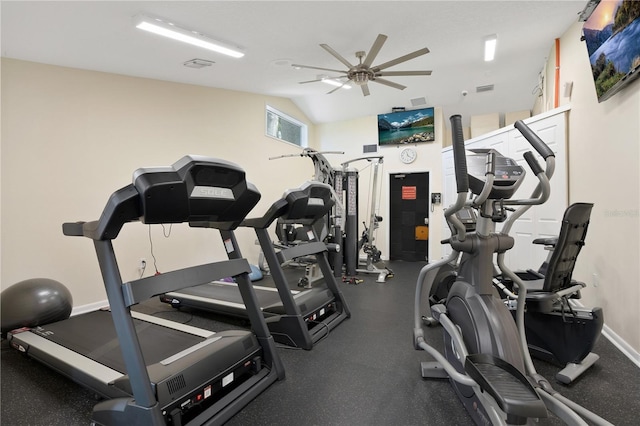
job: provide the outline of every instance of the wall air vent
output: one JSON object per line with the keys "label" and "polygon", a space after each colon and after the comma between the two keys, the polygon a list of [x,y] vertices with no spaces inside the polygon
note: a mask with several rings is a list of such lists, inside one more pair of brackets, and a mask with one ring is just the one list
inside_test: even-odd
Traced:
{"label": "wall air vent", "polygon": [[372,145],[363,145],[363,153],[374,153],[378,151],[378,145],[374,144],[370,144]]}
{"label": "wall air vent", "polygon": [[198,69],[210,66],[215,63],[212,61],[201,59],[196,59],[198,58],[187,61],[182,65],[186,66],[186,67]]}
{"label": "wall air vent", "polygon": [[476,88],[476,92],[478,93],[492,91],[494,90],[494,84],[490,84],[486,85],[478,86]]}
{"label": "wall air vent", "polygon": [[415,98],[410,100],[411,104],[415,107],[428,104],[427,103],[425,97],[421,97],[419,98]]}

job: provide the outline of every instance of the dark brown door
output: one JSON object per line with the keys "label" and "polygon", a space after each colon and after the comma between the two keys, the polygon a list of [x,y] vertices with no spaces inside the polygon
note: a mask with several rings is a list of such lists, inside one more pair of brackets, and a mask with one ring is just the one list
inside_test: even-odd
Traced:
{"label": "dark brown door", "polygon": [[419,261],[424,261],[428,259],[428,228],[429,206],[429,172],[419,173],[399,173],[390,175],[390,260]]}

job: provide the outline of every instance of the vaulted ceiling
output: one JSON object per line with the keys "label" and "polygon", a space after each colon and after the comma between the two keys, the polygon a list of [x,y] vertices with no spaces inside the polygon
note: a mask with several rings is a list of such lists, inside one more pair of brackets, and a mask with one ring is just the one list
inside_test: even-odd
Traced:
{"label": "vaulted ceiling", "polygon": [[[554,41],[577,20],[587,1],[475,1],[70,1],[2,1],[2,56],[56,65],[291,98],[314,123],[332,122],[387,112],[393,107],[437,106],[443,108],[445,116],[460,113],[467,119],[470,115],[531,109],[540,74]],[[357,87],[328,94],[332,87],[321,82],[300,84],[321,74],[338,75],[313,69],[295,69],[290,64],[295,63],[333,69],[343,69],[344,65],[318,45],[326,44],[352,63],[357,63],[355,51],[368,51],[379,33],[389,36],[376,58],[378,64],[426,47],[430,53],[392,67],[388,71],[433,70],[432,76],[388,77],[407,88],[402,90],[376,83],[369,84],[371,94],[365,97]],[[134,27],[132,17],[142,12],[171,20],[183,26],[241,46],[246,54],[243,58],[235,59],[144,32]],[[483,61],[483,39],[489,34],[498,34],[497,57],[491,62]],[[196,58],[214,61],[214,65],[199,69],[185,67],[183,63]],[[478,93],[476,87],[493,84],[495,90]]]}

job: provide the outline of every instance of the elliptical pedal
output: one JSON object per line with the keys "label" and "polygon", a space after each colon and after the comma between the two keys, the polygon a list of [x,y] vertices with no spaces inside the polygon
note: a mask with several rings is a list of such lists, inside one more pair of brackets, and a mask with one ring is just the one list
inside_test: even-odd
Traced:
{"label": "elliptical pedal", "polygon": [[528,418],[542,418],[547,417],[546,406],[525,376],[512,365],[501,359],[488,354],[474,354],[467,356],[464,367],[467,374],[478,383],[483,390],[487,392],[494,398],[498,405],[507,415],[507,421],[511,424],[520,424]]}

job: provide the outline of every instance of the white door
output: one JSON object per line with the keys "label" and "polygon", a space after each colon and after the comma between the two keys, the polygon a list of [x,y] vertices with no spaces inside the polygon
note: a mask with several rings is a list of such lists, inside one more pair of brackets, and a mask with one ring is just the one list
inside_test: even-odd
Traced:
{"label": "white door", "polygon": [[[507,265],[514,270],[529,269],[537,269],[547,256],[548,252],[544,250],[543,246],[531,244],[534,239],[548,237],[557,236],[561,226],[561,221],[568,202],[567,187],[566,129],[565,114],[558,114],[543,120],[528,123],[529,127],[549,146],[556,156],[556,165],[554,174],[551,180],[551,192],[550,197],[543,205],[533,206],[515,222],[510,234],[515,238],[515,246],[510,252],[510,256],[505,258]],[[513,198],[528,198],[539,181],[533,174],[523,158],[524,151],[533,151],[540,165],[544,167],[544,162],[518,130],[509,131],[509,155],[518,161],[521,166],[527,171],[527,177]]]}
{"label": "white door", "polygon": [[[541,206],[532,206],[514,225],[510,233],[515,238],[515,247],[505,255],[505,263],[514,270],[529,269],[537,269],[548,255],[542,246],[531,244],[535,238],[555,236],[560,231],[561,220],[568,203],[568,189],[566,147],[566,113],[562,111],[544,114],[525,120],[526,124],[552,149],[556,156],[556,167],[551,183],[551,194],[549,200]],[[500,131],[466,141],[464,146],[468,149],[477,148],[493,148],[502,154],[515,160],[527,171],[525,180],[513,198],[529,198],[538,181],[529,168],[523,157],[524,152],[532,151],[544,169],[544,162],[518,130],[510,126]],[[448,147],[443,150],[443,199],[445,207],[453,204],[456,198],[455,176],[453,166],[452,148]],[[443,238],[450,235],[448,226],[443,222]],[[447,256],[450,252],[450,246],[445,246],[442,255]],[[498,223],[497,230],[502,227]]]}

